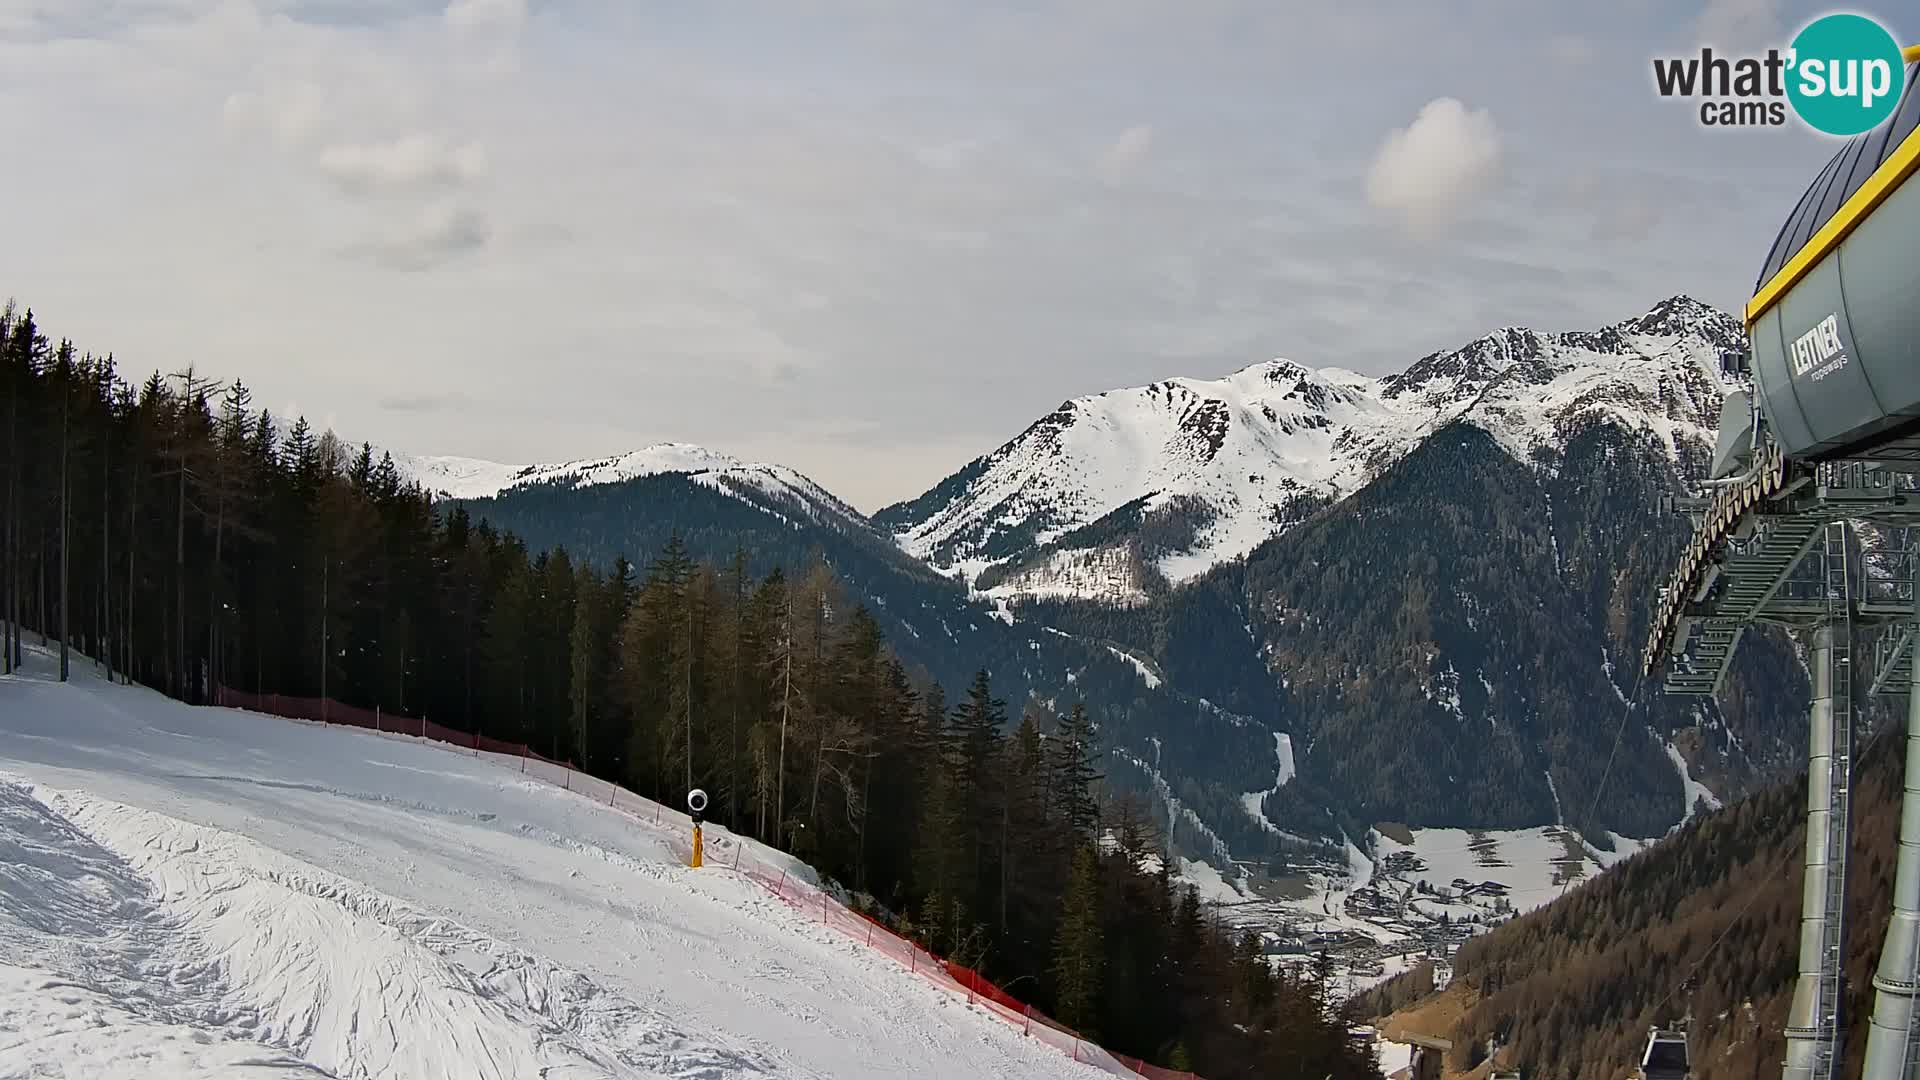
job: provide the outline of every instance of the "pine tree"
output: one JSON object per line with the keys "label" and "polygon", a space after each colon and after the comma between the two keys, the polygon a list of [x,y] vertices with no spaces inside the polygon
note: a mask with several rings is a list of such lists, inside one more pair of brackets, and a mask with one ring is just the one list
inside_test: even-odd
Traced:
{"label": "pine tree", "polygon": [[1087,1037],[1098,1039],[1098,1009],[1102,987],[1104,958],[1098,861],[1092,848],[1084,845],[1076,849],[1061,912],[1052,971],[1057,1018]]}
{"label": "pine tree", "polygon": [[1099,820],[1099,809],[1093,786],[1102,778],[1095,765],[1097,758],[1092,724],[1083,704],[1077,702],[1062,720],[1052,744],[1052,811],[1082,836],[1090,837]]}
{"label": "pine tree", "polygon": [[593,689],[599,675],[595,643],[600,627],[603,602],[599,584],[590,572],[583,569],[580,575],[569,638],[570,649],[569,714],[572,726],[572,740],[578,762],[588,763],[593,760],[588,750],[593,722],[593,710],[596,704]]}

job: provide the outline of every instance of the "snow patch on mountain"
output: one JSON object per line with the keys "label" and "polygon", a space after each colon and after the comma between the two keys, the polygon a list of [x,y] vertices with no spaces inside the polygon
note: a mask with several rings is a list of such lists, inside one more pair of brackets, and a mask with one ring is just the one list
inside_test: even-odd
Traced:
{"label": "snow patch on mountain", "polygon": [[1290,735],[1286,733],[1274,732],[1275,749],[1278,766],[1276,780],[1272,788],[1243,794],[1241,798],[1242,806],[1250,817],[1262,828],[1277,835],[1286,835],[1271,822],[1264,812],[1264,799],[1269,794],[1277,794],[1284,785],[1295,776],[1297,772]]}
{"label": "snow patch on mountain", "polygon": [[736,497],[762,496],[773,501],[861,521],[865,519],[855,510],[799,472],[783,465],[747,462],[700,446],[681,443],[658,443],[619,455],[551,464],[510,465],[462,457],[392,454],[397,468],[431,492],[451,499],[487,498],[545,483],[575,488],[615,484],[651,476],[676,475]]}
{"label": "snow patch on mountain", "polygon": [[[1022,596],[1036,598],[1092,599],[1117,607],[1137,606],[1148,602],[1150,597],[1136,565],[1123,549],[1053,551],[1036,564],[1005,575],[989,592],[996,597]],[[971,582],[979,579],[981,573],[995,565],[992,560],[969,560],[955,566],[939,568]]]}
{"label": "snow patch on mountain", "polygon": [[1696,815],[1696,808],[1703,800],[1711,810],[1719,810],[1723,803],[1711,790],[1691,776],[1689,766],[1679,749],[1670,741],[1664,744],[1667,755],[1674,766],[1682,784],[1686,803],[1683,818],[1679,824],[1684,825]]}
{"label": "snow patch on mountain", "polygon": [[[1133,765],[1146,774],[1167,813],[1168,832],[1172,833],[1172,825],[1177,821],[1183,821],[1207,842],[1212,854],[1223,861],[1231,861],[1231,851],[1228,845],[1189,807],[1173,794],[1171,787],[1157,767],[1127,753],[1116,747],[1112,752],[1114,756]],[[1156,740],[1156,755],[1159,748]]]}
{"label": "snow patch on mountain", "polygon": [[1161,679],[1148,665],[1137,657],[1120,649],[1108,645],[1108,651],[1117,658],[1131,664],[1139,674],[1149,689],[1158,688],[1161,684]]}
{"label": "snow patch on mountain", "polygon": [[399,451],[391,451],[392,457],[401,474],[414,480],[430,492],[447,498],[462,499],[490,497],[515,484],[530,468],[459,456],[418,456]]}

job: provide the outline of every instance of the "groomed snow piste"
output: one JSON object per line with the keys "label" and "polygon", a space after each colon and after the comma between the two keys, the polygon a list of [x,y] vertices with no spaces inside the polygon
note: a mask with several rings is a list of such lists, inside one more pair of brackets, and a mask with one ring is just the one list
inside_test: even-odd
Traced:
{"label": "groomed snow piste", "polygon": [[[146,690],[104,684],[83,659],[70,685],[50,681],[51,658],[33,652],[26,675],[0,679],[0,1077],[326,1076],[404,1080],[786,1077],[1091,1077],[1099,1074],[815,921],[727,869],[688,870],[660,833],[624,813],[444,746],[221,709],[191,709]],[[714,829],[711,853],[732,841]]]}

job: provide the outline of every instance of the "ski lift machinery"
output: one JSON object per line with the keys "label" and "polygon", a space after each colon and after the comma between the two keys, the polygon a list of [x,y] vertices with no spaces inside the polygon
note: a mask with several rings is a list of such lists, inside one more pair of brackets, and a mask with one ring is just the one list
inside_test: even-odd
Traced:
{"label": "ski lift machinery", "polygon": [[[1865,525],[1920,542],[1920,320],[1920,150],[1920,46],[1910,50],[1904,99],[1889,122],[1847,141],[1809,186],[1776,238],[1745,311],[1745,342],[1722,355],[1723,372],[1747,386],[1728,394],[1708,477],[1697,494],[1668,504],[1692,516],[1696,529],[1656,601],[1641,675],[1661,674],[1665,693],[1710,696],[1719,691],[1745,631],[1756,625],[1782,626],[1805,642],[1811,674],[1807,825],[1798,974],[1787,1022],[1783,1080],[1832,1080],[1841,1076],[1845,1032],[1843,971],[1856,677],[1868,677],[1869,693],[1908,694],[1905,782],[1892,912],[1874,979],[1875,1002],[1861,1070],[1865,1080],[1920,1080],[1920,693],[1914,692],[1920,543],[1880,551],[1875,573],[1865,573],[1849,535]],[[1856,667],[1856,632],[1875,631],[1865,676]]]}

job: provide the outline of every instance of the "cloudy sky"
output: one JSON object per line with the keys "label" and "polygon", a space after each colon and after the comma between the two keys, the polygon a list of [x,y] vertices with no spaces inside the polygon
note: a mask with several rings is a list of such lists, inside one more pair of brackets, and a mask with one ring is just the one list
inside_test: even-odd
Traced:
{"label": "cloudy sky", "polygon": [[796,466],[866,510],[914,494],[1071,396],[1178,375],[1216,376],[1273,356],[1379,374],[1503,324],[1575,329],[1616,321],[1678,291],[1733,309],[1746,298],[1773,232],[1829,150],[1804,130],[1704,131],[1691,106],[1654,97],[1650,57],[1783,41],[1819,8],[1775,0],[1343,0],[673,0],[0,0],[0,291],[34,307],[46,327],[141,373],[187,365],[254,385],[259,403],[392,448],[521,462],[587,457],[673,439]]}

